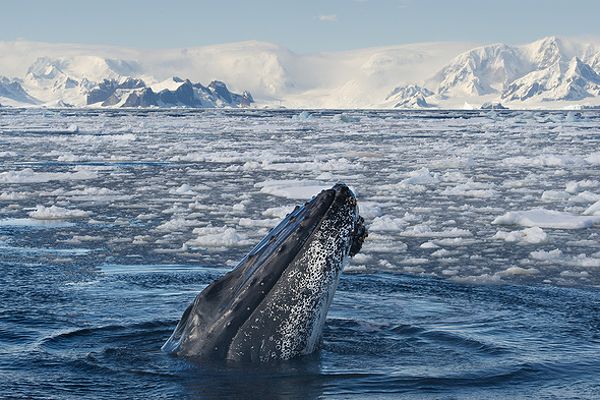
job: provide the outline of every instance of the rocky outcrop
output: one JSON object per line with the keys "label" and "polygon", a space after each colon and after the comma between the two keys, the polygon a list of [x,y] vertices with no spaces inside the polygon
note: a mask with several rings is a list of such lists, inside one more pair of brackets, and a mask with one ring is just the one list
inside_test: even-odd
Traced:
{"label": "rocky outcrop", "polygon": [[229,91],[225,83],[218,81],[211,82],[207,87],[199,83],[193,83],[189,80],[184,80],[174,77],[171,83],[172,87],[175,82],[176,87],[162,89],[158,92],[154,91],[152,87],[147,87],[143,81],[130,79],[124,82],[106,81],[94,88],[88,95],[88,104],[91,105],[100,102],[102,107],[168,107],[206,108],[225,107],[249,107],[253,101],[252,96],[246,92],[240,95]]}

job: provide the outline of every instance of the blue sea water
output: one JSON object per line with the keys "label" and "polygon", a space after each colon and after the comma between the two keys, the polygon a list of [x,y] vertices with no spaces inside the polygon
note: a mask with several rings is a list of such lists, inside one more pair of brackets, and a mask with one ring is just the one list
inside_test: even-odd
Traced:
{"label": "blue sea water", "polygon": [[[291,111],[190,111],[0,110],[0,398],[73,399],[149,398],[330,399],[472,399],[505,398],[592,399],[600,397],[600,226],[594,223],[578,229],[542,228],[547,237],[536,243],[495,239],[496,232],[518,232],[525,227],[494,225],[492,220],[506,212],[542,208],[582,216],[600,197],[600,115],[596,112],[411,112],[369,111],[326,112],[299,113]],[[173,357],[160,351],[188,303],[206,285],[226,272],[275,224],[280,215],[314,191],[342,179],[355,188],[371,233],[362,251],[343,275],[325,326],[321,351],[311,356],[276,364],[255,366],[197,362]]]}

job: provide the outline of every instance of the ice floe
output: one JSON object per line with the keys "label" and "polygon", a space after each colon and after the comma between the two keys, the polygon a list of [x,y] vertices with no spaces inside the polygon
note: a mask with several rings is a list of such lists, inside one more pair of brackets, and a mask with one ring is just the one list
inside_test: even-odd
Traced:
{"label": "ice floe", "polygon": [[532,267],[533,268],[524,268],[517,266],[513,266],[501,271],[497,272],[494,276],[503,277],[512,276],[525,275],[525,276],[538,274],[541,272],[537,269]]}
{"label": "ice floe", "polygon": [[172,194],[185,195],[195,195],[196,193],[191,187],[189,184],[183,183],[185,184],[183,184],[176,188],[168,190],[170,191],[168,192]]}
{"label": "ice floe", "polygon": [[401,236],[410,237],[418,237],[441,238],[455,238],[472,236],[472,233],[468,230],[457,228],[456,227],[446,230],[433,230],[430,226],[423,224],[411,226],[405,230],[400,233]]}
{"label": "ice floe", "polygon": [[154,228],[158,231],[170,232],[186,230],[190,227],[197,226],[201,224],[202,222],[195,220],[187,219],[181,216],[178,216],[166,221]]}
{"label": "ice floe", "polygon": [[279,218],[271,219],[260,219],[256,220],[248,218],[240,218],[238,222],[238,225],[244,227],[262,227],[271,228],[277,225],[277,224],[280,220]]}
{"label": "ice floe", "polygon": [[96,172],[87,171],[65,172],[37,172],[27,167],[26,169],[0,172],[0,183],[8,183],[12,184],[25,183],[40,183],[54,181],[83,180],[96,178],[97,176]]}
{"label": "ice floe", "polygon": [[569,193],[573,194],[589,189],[599,187],[600,183],[599,181],[587,179],[586,180],[574,181],[570,181],[566,183],[565,191]]}
{"label": "ice floe", "polygon": [[511,166],[521,166],[544,167],[563,167],[567,168],[572,167],[584,166],[588,161],[585,157],[577,156],[554,154],[545,154],[534,157],[520,156],[510,157],[503,160],[503,164]]}
{"label": "ice floe", "polygon": [[595,216],[600,216],[600,199],[593,204],[588,207],[583,213],[584,215]]}
{"label": "ice floe", "polygon": [[411,222],[415,220],[415,216],[411,214],[406,213],[403,217],[399,218],[394,217],[390,215],[386,215],[374,218],[369,225],[369,230],[374,231],[401,231],[405,229]]}
{"label": "ice floe", "polygon": [[31,218],[43,220],[56,220],[75,219],[79,219],[88,217],[89,213],[85,211],[76,209],[68,209],[60,207],[54,205],[47,207],[42,205],[38,205],[35,210],[28,213]]}
{"label": "ice floe", "polygon": [[360,116],[358,116],[346,113],[340,113],[342,114],[338,114],[333,117],[333,120],[336,121],[347,123],[357,123],[361,120]]}
{"label": "ice floe", "polygon": [[503,231],[499,231],[491,238],[494,239],[503,240],[507,242],[516,242],[530,244],[536,244],[543,243],[547,241],[547,234],[539,227],[535,226],[535,227],[528,228],[518,231],[513,231],[509,232]]}
{"label": "ice floe", "polygon": [[307,111],[301,111],[299,114],[295,115],[294,115],[290,118],[295,121],[305,121],[313,119],[312,115]]}
{"label": "ice floe", "polygon": [[526,211],[515,211],[506,213],[494,219],[493,224],[500,225],[519,225],[527,227],[551,228],[558,229],[579,229],[588,228],[596,224],[600,224],[600,217],[594,216],[581,216],[563,212],[539,208]]}
{"label": "ice floe", "polygon": [[498,193],[493,189],[493,185],[487,183],[479,182],[475,182],[472,180],[457,185],[452,187],[448,187],[442,191],[442,194],[450,196],[459,196],[479,198],[490,198],[496,195]]}
{"label": "ice floe", "polygon": [[32,195],[31,193],[23,192],[1,192],[0,195],[0,201],[10,201],[21,200],[26,199]]}
{"label": "ice floe", "polygon": [[251,243],[245,235],[237,232],[234,228],[228,227],[214,227],[211,226],[207,227],[194,228],[193,233],[197,235],[197,238],[186,241],[185,245],[190,247],[213,248],[219,248],[242,247],[250,245]]}
{"label": "ice floe", "polygon": [[439,173],[432,173],[429,169],[424,167],[418,170],[413,171],[408,174],[408,177],[402,180],[400,184],[409,185],[432,185],[437,184],[440,180]]}
{"label": "ice floe", "polygon": [[260,188],[261,193],[269,194],[275,196],[298,200],[307,200],[311,198],[322,190],[330,188],[330,184],[314,181],[286,180],[269,180],[255,184],[255,187]]}

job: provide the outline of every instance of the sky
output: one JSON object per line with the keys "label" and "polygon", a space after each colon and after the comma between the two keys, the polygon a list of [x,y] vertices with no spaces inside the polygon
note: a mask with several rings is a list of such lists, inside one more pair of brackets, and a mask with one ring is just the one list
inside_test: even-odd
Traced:
{"label": "sky", "polygon": [[409,43],[439,41],[456,41],[517,44],[529,42],[550,35],[577,37],[600,37],[600,0],[378,0],[245,0],[206,1],[202,0],[104,0],[100,1],[78,0],[3,0],[0,4],[0,41],[24,40],[65,43],[103,44],[139,48],[167,48],[199,46],[247,40],[265,41],[278,44],[300,53],[342,50]]}

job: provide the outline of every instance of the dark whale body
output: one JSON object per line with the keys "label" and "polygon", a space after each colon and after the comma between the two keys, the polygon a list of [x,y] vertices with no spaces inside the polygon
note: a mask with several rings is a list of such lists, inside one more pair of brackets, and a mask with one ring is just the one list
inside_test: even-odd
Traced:
{"label": "dark whale body", "polygon": [[297,207],[244,257],[237,267],[205,288],[187,308],[175,330],[161,349],[177,355],[203,359],[263,362],[288,359],[315,351],[320,342],[326,315],[334,295],[341,272],[351,256],[358,252],[367,233],[359,213],[355,196],[345,184],[336,184],[333,188],[323,191],[301,207]]}

